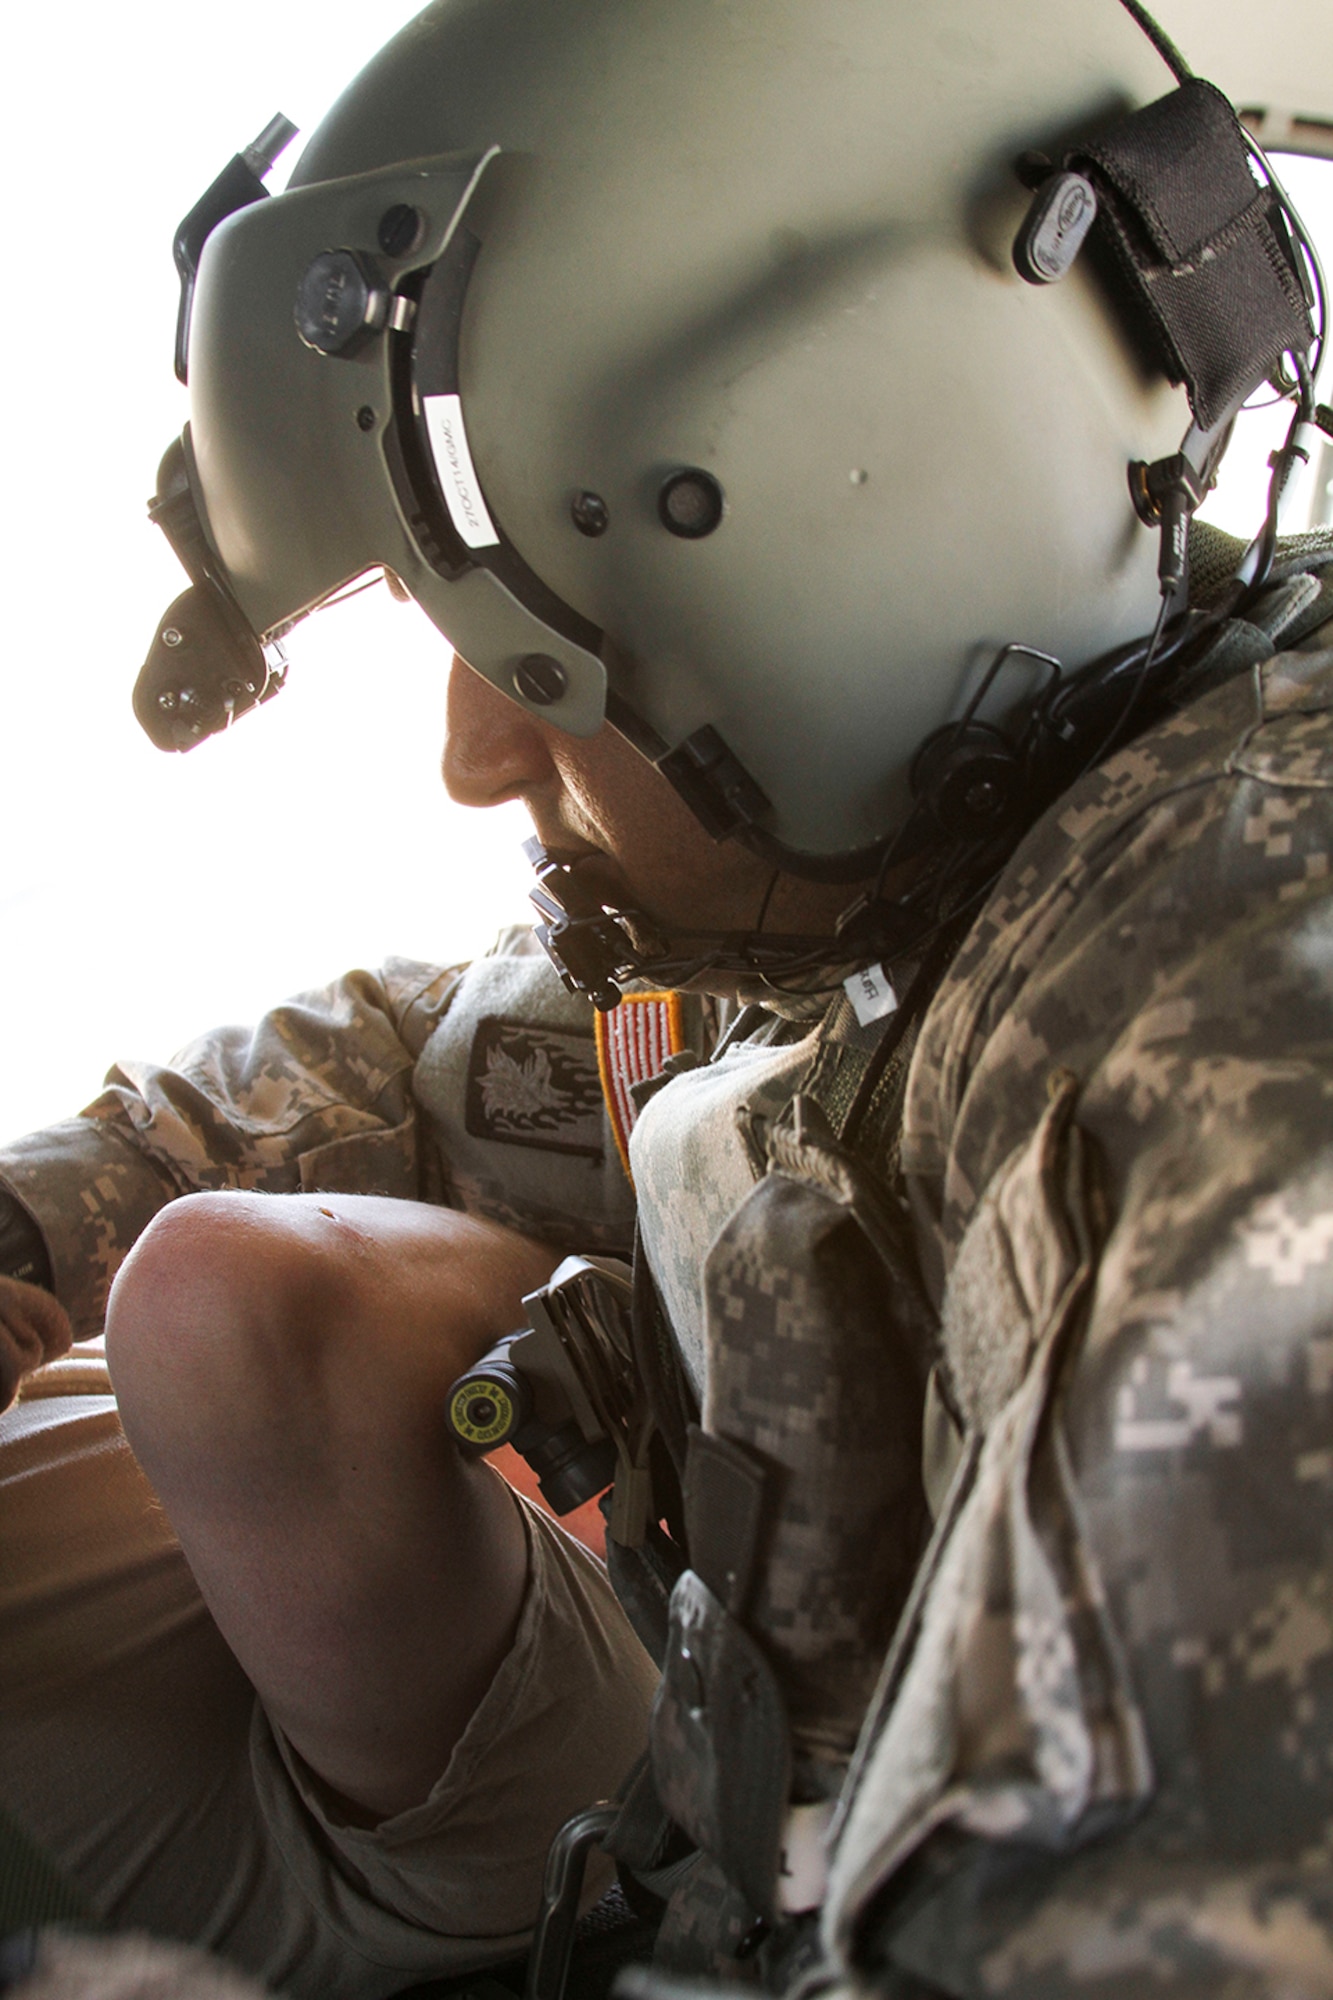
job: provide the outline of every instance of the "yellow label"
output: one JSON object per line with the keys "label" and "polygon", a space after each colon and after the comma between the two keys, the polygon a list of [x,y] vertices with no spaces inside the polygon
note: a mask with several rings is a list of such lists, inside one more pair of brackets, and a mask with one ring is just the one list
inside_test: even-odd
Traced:
{"label": "yellow label", "polygon": [[514,1425],[515,1413],[510,1395],[499,1382],[473,1379],[458,1390],[450,1405],[450,1421],[456,1435],[470,1444],[484,1448],[501,1442]]}

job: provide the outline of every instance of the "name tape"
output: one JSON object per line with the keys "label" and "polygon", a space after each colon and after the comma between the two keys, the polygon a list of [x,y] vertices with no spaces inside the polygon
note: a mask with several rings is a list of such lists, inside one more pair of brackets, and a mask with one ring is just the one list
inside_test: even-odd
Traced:
{"label": "name tape", "polygon": [[429,441],[436,471],[453,524],[466,546],[475,549],[499,545],[500,538],[484,502],[469,447],[459,395],[451,393],[423,397],[423,405]]}

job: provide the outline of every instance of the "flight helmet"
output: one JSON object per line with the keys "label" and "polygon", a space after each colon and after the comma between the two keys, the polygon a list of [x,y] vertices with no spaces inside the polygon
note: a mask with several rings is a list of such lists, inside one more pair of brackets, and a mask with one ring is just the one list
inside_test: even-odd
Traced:
{"label": "flight helmet", "polygon": [[[384,568],[476,671],[544,722],[584,736],[610,721],[664,771],[711,833],[741,837],[784,869],[836,880],[872,877],[909,822],[932,837],[985,836],[1016,810],[1005,717],[1152,627],[1176,543],[1246,393],[1311,345],[1301,267],[1228,104],[1186,70],[1140,9],[1112,0],[669,0],[436,0],[358,75],[307,144],[285,193],[263,199],[262,174],[289,129],[276,125],[182,225],[180,367],[190,383],[191,423],[164,460],[154,506],[196,582],[163,619],[138,690],[139,712],[158,741],[180,749],[276,690],[282,633],[361,574]],[[1248,299],[1248,346],[1210,348],[1218,285]]]}

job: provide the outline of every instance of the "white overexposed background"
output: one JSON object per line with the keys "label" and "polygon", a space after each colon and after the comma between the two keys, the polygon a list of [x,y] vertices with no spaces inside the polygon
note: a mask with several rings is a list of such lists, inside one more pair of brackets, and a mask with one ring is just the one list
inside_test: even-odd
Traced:
{"label": "white overexposed background", "polygon": [[[6,32],[4,647],[0,678],[5,853],[0,881],[0,1140],[78,1109],[95,1094],[108,1063],[125,1055],[160,1059],[214,1021],[247,1021],[284,994],[394,953],[448,962],[484,947],[500,923],[527,916],[522,808],[472,812],[448,803],[438,777],[449,647],[414,606],[396,606],[381,585],[292,633],[288,687],[268,706],[182,758],[154,750],[132,717],[129,694],[161,613],[187,581],[145,511],[160,455],[189,414],[171,365],[177,289],[170,244],[178,221],[225,163],[281,109],[307,133],[359,66],[417,7],[229,0],[224,7],[149,0],[99,6],[16,8]],[[296,140],[268,184],[280,188],[304,141]]]}
{"label": "white overexposed background", "polygon": [[[170,248],[176,223],[231,155],[281,109],[307,133],[356,69],[416,8],[406,0],[354,7],[341,0],[228,0],[225,6],[130,0],[113,7],[77,0],[71,6],[16,9],[6,35],[4,660],[0,675],[5,850],[0,885],[0,1140],[81,1107],[116,1057],[164,1057],[192,1033],[221,1020],[249,1020],[283,994],[395,953],[447,961],[483,948],[498,924],[527,915],[522,809],[477,814],[448,804],[437,777],[449,648],[419,613],[375,589],[297,629],[289,641],[289,686],[271,705],[183,758],[156,752],[133,721],[129,693],[160,614],[185,581],[144,511],[159,457],[188,414],[171,366],[177,288]],[[1286,421],[1284,413],[1247,419],[1211,515],[1247,535],[1261,510],[1266,457]],[[1292,191],[1333,250],[1333,171],[1295,162]],[[278,188],[301,147],[298,139],[269,184]],[[1298,502],[1307,514],[1323,504],[1312,487]]]}

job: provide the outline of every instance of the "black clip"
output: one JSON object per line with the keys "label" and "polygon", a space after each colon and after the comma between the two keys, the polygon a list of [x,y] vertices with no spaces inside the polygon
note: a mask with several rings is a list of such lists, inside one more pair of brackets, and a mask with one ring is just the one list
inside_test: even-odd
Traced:
{"label": "black clip", "polygon": [[570,993],[581,992],[601,1011],[611,1011],[621,998],[619,979],[633,974],[639,956],[628,933],[592,892],[577,880],[568,866],[553,859],[535,837],[523,842],[523,851],[537,873],[538,885],[528,893],[543,921],[534,926],[534,934]]}
{"label": "black clip", "polygon": [[1164,596],[1172,596],[1183,587],[1188,573],[1188,531],[1193,514],[1209,490],[1211,478],[1199,472],[1185,451],[1154,462],[1132,461],[1129,467],[1130,494],[1137,513],[1145,525],[1160,527],[1161,535],[1158,569],[1160,587]]}
{"label": "black clip", "polygon": [[529,1953],[524,2000],[563,2000],[588,1858],[592,1849],[600,1844],[617,1819],[621,1808],[611,1804],[598,1804],[577,1813],[558,1830],[548,1851],[541,1906]]}

